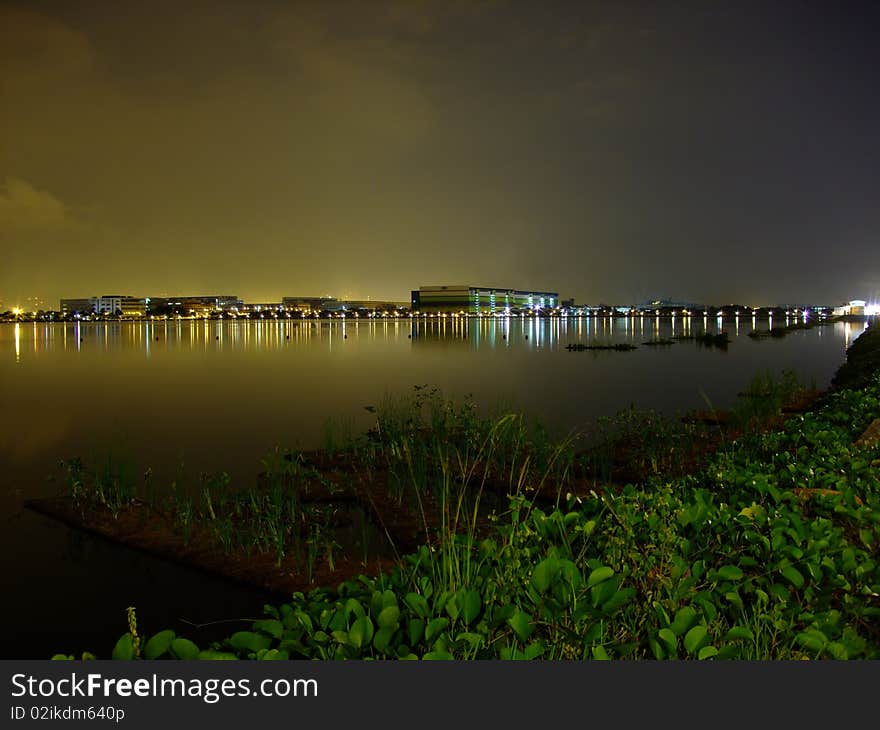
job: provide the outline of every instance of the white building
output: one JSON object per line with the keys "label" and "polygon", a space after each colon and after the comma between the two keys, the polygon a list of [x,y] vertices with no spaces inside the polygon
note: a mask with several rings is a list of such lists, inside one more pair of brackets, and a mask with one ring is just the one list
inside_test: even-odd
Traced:
{"label": "white building", "polygon": [[94,297],[90,299],[93,311],[97,314],[114,314],[118,311],[122,311],[123,306],[123,301],[129,299],[129,297],[118,295],[102,295],[104,296]]}
{"label": "white building", "polygon": [[854,300],[835,308],[833,312],[834,316],[864,316],[866,313],[866,308],[867,302],[864,300]]}

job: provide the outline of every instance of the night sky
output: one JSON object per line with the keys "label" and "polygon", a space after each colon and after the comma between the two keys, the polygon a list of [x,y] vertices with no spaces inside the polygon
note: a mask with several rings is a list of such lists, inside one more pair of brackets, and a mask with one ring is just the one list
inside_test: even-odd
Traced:
{"label": "night sky", "polygon": [[403,299],[418,285],[457,283],[555,290],[582,303],[631,303],[659,297],[713,303],[829,303],[880,296],[880,14],[877,3],[786,2],[526,2],[438,0],[286,2],[0,2],[0,308],[38,296],[54,309],[60,296],[231,293],[259,303],[302,294]]}

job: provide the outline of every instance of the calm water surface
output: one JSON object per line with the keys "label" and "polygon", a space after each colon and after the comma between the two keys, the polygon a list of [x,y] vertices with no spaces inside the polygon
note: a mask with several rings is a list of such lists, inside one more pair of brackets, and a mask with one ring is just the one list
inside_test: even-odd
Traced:
{"label": "calm water surface", "polygon": [[[195,480],[201,471],[228,471],[236,481],[253,480],[262,459],[274,446],[308,448],[321,446],[328,417],[357,431],[370,427],[372,416],[363,406],[380,404],[386,397],[411,393],[414,385],[436,386],[457,399],[470,393],[483,411],[511,403],[560,431],[586,426],[631,404],[672,414],[692,408],[728,407],[757,371],[793,369],[806,381],[825,387],[863,325],[842,323],[792,333],[782,340],[753,340],[745,335],[754,327],[767,328],[767,320],[642,319],[364,321],[175,321],[151,323],[0,324],[0,519],[0,569],[5,626],[19,629],[19,637],[2,642],[2,657],[39,657],[58,651],[95,650],[106,656],[114,638],[125,631],[124,607],[137,605],[144,631],[242,616],[256,616],[269,597],[85,536],[22,508],[23,499],[53,494],[63,487],[58,460],[77,455],[89,461],[110,451],[166,480],[181,469]],[[627,352],[567,352],[566,343],[641,342],[684,332],[689,328],[728,331],[733,340],[727,351],[699,347],[691,342]]]}

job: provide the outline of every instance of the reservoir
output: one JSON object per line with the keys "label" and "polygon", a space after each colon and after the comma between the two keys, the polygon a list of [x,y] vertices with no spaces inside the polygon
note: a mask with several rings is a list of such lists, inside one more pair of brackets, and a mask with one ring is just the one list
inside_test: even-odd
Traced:
{"label": "reservoir", "polygon": [[[10,633],[0,645],[3,658],[45,658],[56,652],[80,654],[85,648],[107,658],[116,638],[126,631],[125,607],[136,606],[142,634],[173,627],[197,639],[196,625],[211,624],[227,635],[237,627],[228,620],[260,617],[262,604],[277,599],[77,532],[23,508],[25,499],[56,494],[65,488],[59,461],[78,456],[87,464],[112,456],[166,484],[184,475],[194,482],[202,472],[229,472],[234,484],[252,482],[271,449],[308,449],[369,428],[376,420],[371,408],[425,385],[459,401],[469,396],[483,413],[517,409],[561,434],[584,428],[629,406],[659,410],[671,416],[693,409],[728,408],[757,372],[794,370],[803,382],[825,388],[864,324],[839,323],[791,332],[784,338],[753,339],[750,331],[769,328],[767,320],[645,317],[626,318],[299,320],[165,320],[133,322],[0,324],[0,587],[3,617]],[[732,340],[726,350],[682,340],[671,346],[647,347],[641,343],[702,331],[726,331]],[[638,344],[633,351],[569,351],[567,344]]]}

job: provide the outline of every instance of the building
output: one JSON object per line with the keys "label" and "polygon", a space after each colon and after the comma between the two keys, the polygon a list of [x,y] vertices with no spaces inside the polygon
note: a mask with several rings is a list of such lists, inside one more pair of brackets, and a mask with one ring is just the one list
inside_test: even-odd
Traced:
{"label": "building", "polygon": [[77,314],[82,315],[88,315],[94,312],[91,298],[69,298],[60,300],[60,311],[63,317],[69,317]]}
{"label": "building", "polygon": [[141,318],[145,316],[150,302],[150,298],[123,297],[119,307],[123,317]]}
{"label": "building", "polygon": [[835,308],[833,312],[835,316],[865,316],[867,303],[865,300],[853,300],[836,308]]}
{"label": "building", "polygon": [[656,312],[667,313],[671,311],[679,311],[702,310],[706,308],[702,305],[694,302],[666,299],[653,299],[635,305],[635,310],[641,313],[648,312]]}
{"label": "building", "polygon": [[448,285],[446,286],[424,286],[412,291],[412,312],[429,313],[501,314],[522,311],[537,311],[557,308],[559,300],[558,292],[533,291],[460,285]]}
{"label": "building", "polygon": [[60,310],[63,317],[68,317],[76,315],[85,316],[93,314],[114,316],[120,313],[124,316],[131,317],[141,317],[145,316],[150,299],[118,295],[104,295],[90,298],[69,298],[60,300]]}
{"label": "building", "polygon": [[396,313],[407,310],[408,306],[407,302],[400,302],[385,300],[346,300],[343,302],[345,311],[358,311],[373,314],[381,312]]}
{"label": "building", "polygon": [[98,297],[94,297],[90,299],[93,312],[99,315],[107,314],[112,315],[122,311],[122,301],[130,297],[119,295],[103,295]]}
{"label": "building", "polygon": [[218,311],[237,311],[243,307],[243,301],[234,295],[209,295],[203,296],[156,297],[147,299],[147,310],[155,313],[170,312],[177,312],[185,316],[205,316]]}
{"label": "building", "polygon": [[339,309],[341,304],[336,298],[327,296],[325,297],[283,297],[281,304],[285,311],[295,311],[307,314],[333,309]]}
{"label": "building", "polygon": [[238,307],[236,311],[243,313],[253,313],[276,314],[284,312],[281,302],[270,302],[268,303],[245,303],[240,307]]}

